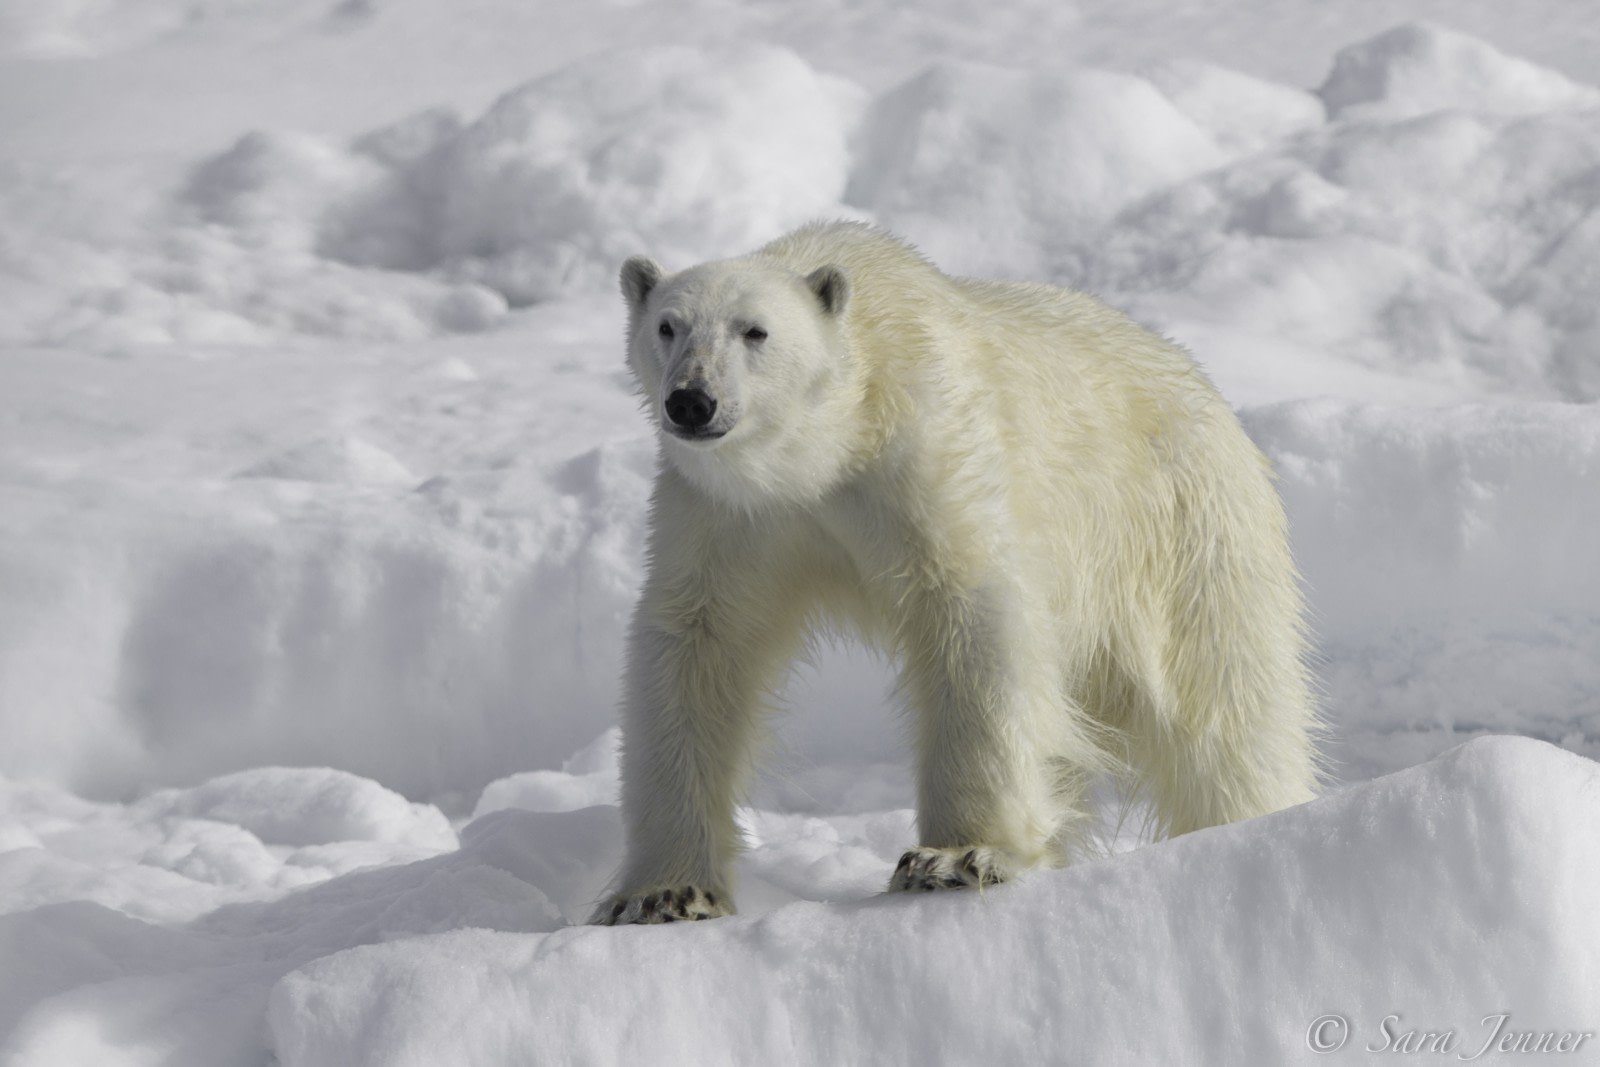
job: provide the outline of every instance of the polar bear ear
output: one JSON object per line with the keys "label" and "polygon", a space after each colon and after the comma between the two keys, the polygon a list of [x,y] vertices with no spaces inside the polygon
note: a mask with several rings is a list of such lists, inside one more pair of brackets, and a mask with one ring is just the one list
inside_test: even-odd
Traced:
{"label": "polar bear ear", "polygon": [[651,292],[663,276],[662,268],[653,260],[644,256],[634,256],[625,261],[620,272],[620,281],[622,292],[630,307],[636,309],[641,308]]}
{"label": "polar bear ear", "polygon": [[850,282],[843,270],[835,265],[826,265],[807,275],[805,282],[816,296],[824,309],[829,315],[836,316],[842,314],[848,302],[850,294]]}

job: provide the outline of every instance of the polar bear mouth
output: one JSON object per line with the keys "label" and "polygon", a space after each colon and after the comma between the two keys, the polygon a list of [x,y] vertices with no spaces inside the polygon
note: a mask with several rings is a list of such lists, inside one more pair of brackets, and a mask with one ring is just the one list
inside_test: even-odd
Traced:
{"label": "polar bear mouth", "polygon": [[713,442],[723,437],[729,432],[725,429],[702,428],[698,429],[687,429],[669,425],[665,428],[670,435],[680,440],[691,442]]}

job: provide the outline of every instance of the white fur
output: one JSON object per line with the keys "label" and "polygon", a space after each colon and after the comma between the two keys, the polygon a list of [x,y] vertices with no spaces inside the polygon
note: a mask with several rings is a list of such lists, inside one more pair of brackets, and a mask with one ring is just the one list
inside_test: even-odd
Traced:
{"label": "white fur", "polygon": [[[1266,462],[1212,386],[1184,352],[1091,297],[1055,287],[949,278],[893,237],[853,223],[802,229],[750,255],[667,275],[647,260],[631,260],[622,273],[630,308],[629,361],[662,439],[645,588],[632,624],[625,682],[623,774],[628,853],[614,905],[665,887],[700,886],[726,902],[739,835],[732,816],[763,704],[814,626],[850,627],[897,659],[916,727],[920,845],[936,850],[985,849],[1003,873],[1064,860],[1083,839],[1087,785],[1098,772],[1120,772],[1169,835],[1261,814],[1309,799],[1316,789],[1314,704],[1306,671],[1302,607],[1281,508]],[[679,440],[663,414],[666,395],[688,382],[702,382],[718,402],[717,440]]]}

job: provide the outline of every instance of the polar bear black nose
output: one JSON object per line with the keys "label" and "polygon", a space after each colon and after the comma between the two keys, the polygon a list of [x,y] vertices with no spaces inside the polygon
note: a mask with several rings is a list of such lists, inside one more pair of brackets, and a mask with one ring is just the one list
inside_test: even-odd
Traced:
{"label": "polar bear black nose", "polygon": [[676,389],[667,396],[664,407],[668,418],[675,426],[689,430],[700,430],[710,423],[716,411],[717,401],[699,388]]}

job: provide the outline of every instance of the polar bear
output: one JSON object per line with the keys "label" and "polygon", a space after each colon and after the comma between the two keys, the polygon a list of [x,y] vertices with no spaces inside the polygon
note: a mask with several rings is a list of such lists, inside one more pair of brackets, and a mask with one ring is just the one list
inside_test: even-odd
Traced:
{"label": "polar bear", "polygon": [[891,235],[858,223],[803,227],[748,255],[668,274],[646,257],[628,259],[620,273],[628,311],[627,360],[660,439],[644,588],[629,632],[622,699],[625,866],[592,920],[603,924],[699,919],[732,913],[731,867],[741,842],[734,811],[764,704],[815,626],[851,629],[896,661],[913,715],[919,838],[891,875],[891,891],[983,886],[1068,859],[1086,840],[1090,782],[1109,772],[1148,805],[1160,833],[1173,835],[1273,811],[1312,798],[1319,778],[1302,600],[1270,468],[1213,386],[1186,353],[1088,295],[1051,286],[953,278]]}

